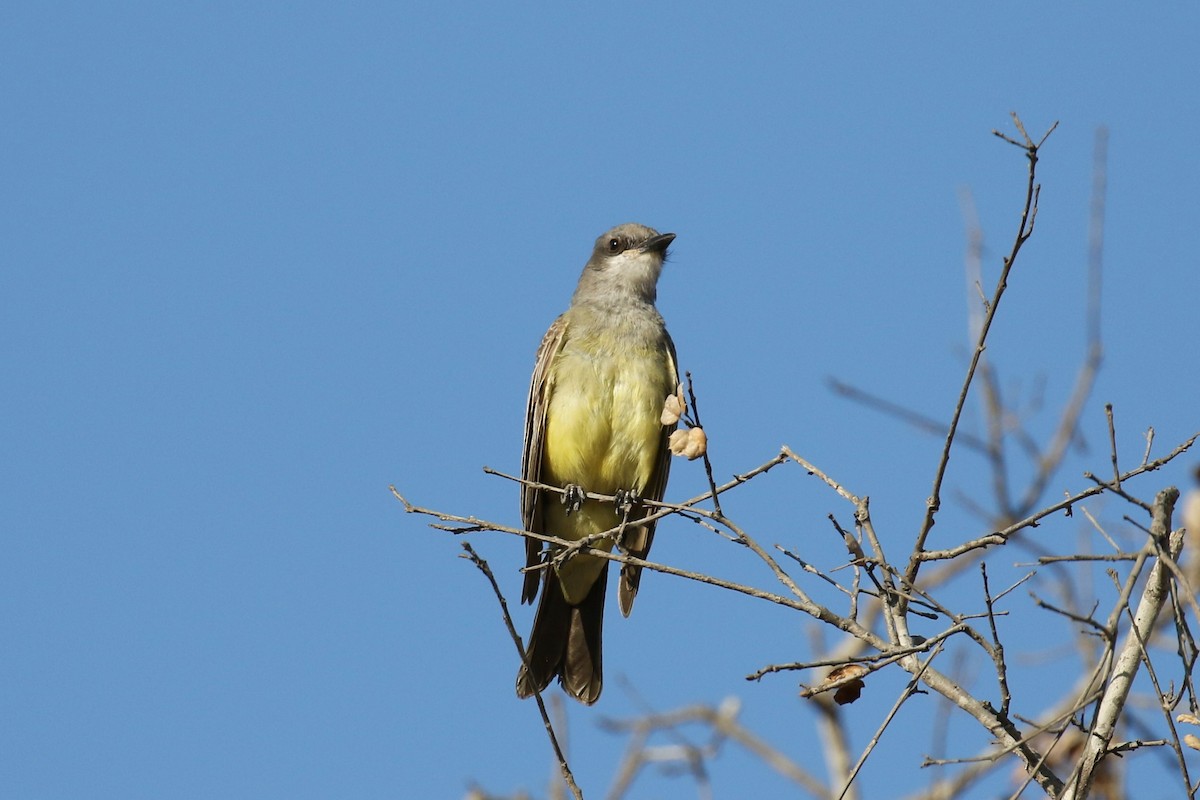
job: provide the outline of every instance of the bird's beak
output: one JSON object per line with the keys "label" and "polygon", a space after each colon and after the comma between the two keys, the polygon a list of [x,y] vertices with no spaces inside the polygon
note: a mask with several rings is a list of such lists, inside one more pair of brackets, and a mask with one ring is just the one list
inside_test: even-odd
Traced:
{"label": "bird's beak", "polygon": [[644,242],[639,249],[643,251],[649,251],[661,253],[665,253],[668,247],[677,235],[673,233],[664,233],[652,237]]}

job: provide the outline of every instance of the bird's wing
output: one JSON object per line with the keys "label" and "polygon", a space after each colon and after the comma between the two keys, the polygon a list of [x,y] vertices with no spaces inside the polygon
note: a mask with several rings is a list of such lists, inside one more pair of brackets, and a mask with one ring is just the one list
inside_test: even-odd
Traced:
{"label": "bird's wing", "polygon": [[[669,437],[676,430],[677,424],[664,425],[660,436],[656,468],[642,494],[643,499],[661,501],[664,495],[670,467],[671,453],[668,444]],[[623,616],[629,616],[639,587],[642,568],[627,563],[622,565],[618,601]],[[623,548],[627,554],[644,560],[651,549],[656,522],[651,522],[627,531],[623,543]],[[680,383],[675,348],[669,335],[664,331],[669,373],[672,377],[671,392]],[[654,513],[658,509],[643,506],[642,516]]]}
{"label": "bird's wing", "polygon": [[[567,321],[564,314],[553,322],[539,345],[528,397],[522,460],[522,479],[540,483],[546,416],[548,404],[550,367],[565,341]],[[521,486],[521,517],[524,530],[542,533],[540,490],[527,486]],[[525,576],[521,602],[531,603],[536,596],[541,575],[540,571],[528,571]],[[539,563],[543,546],[538,540],[526,538],[526,567],[532,567]]]}

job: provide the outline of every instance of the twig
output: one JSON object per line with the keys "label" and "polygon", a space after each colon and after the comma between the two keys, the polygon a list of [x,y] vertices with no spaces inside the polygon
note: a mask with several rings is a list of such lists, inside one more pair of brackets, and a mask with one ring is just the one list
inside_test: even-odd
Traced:
{"label": "twig", "polygon": [[1002,717],[1008,716],[1011,701],[1011,697],[1007,677],[1007,668],[1004,656],[1004,649],[999,637],[995,621],[994,606],[994,600],[990,591],[986,563],[981,562],[980,566],[988,621],[993,643],[992,656],[998,682],[1001,703],[999,712]]}
{"label": "twig", "polygon": [[1080,510],[1096,530],[1105,540],[1113,550],[1119,553],[1122,549],[1107,532],[1101,524],[1099,523],[1086,506],[1081,506]]}
{"label": "twig", "polygon": [[[1085,616],[1058,607],[1042,599],[1031,591],[1029,594],[1035,605],[1079,623],[1095,629],[1096,633],[1110,643],[1113,637],[1109,628],[1093,619],[1091,615]],[[1097,609],[1093,606],[1092,613]]]}
{"label": "twig", "polygon": [[[530,669],[527,653],[515,628],[508,610],[506,601],[487,562],[478,555],[468,542],[463,542],[462,546],[468,559],[485,575],[491,586],[500,606],[505,624],[525,668]],[[576,800],[582,800],[583,795],[575,780],[564,753],[560,746],[548,714],[540,691],[535,688],[535,699],[548,736],[556,756],[563,777]]]}
{"label": "twig", "polygon": [[[928,639],[917,646],[905,648],[890,648],[879,656],[874,658],[855,658],[838,661],[836,665],[853,664],[865,667],[865,672],[850,675],[835,681],[826,681],[815,686],[805,687],[798,694],[803,698],[813,697],[838,689],[901,660],[919,653],[942,648],[945,640],[956,634],[966,632],[967,626],[961,622],[946,630]],[[769,672],[779,671],[791,665],[781,665],[777,668],[767,668],[751,675],[747,676],[747,680],[754,680]],[[929,665],[926,661],[926,666],[920,669],[922,675]],[[809,664],[800,666],[805,669],[814,665]]]}
{"label": "twig", "polygon": [[[715,513],[717,520],[724,519],[719,500],[719,494],[713,476],[712,466],[706,446],[702,454],[706,475],[710,488]],[[690,405],[691,411],[696,427],[702,428],[691,372],[687,371],[685,375],[687,382]]]}
{"label": "twig", "polygon": [[785,444],[781,449],[781,454],[799,464],[809,473],[818,477],[842,497],[857,506],[860,501],[858,497],[847,490],[840,484],[810,462],[798,455]]}
{"label": "twig", "polygon": [[1152,447],[1155,435],[1155,431],[1153,427],[1149,427],[1146,432],[1145,437],[1146,441],[1146,445],[1142,462],[1144,464],[1148,461]]}
{"label": "twig", "polygon": [[926,504],[926,512],[914,543],[913,550],[903,577],[903,585],[912,585],[922,564],[925,545],[941,503],[940,495],[957,429],[974,376],[984,352],[988,335],[1007,285],[1008,276],[1023,245],[1033,233],[1036,216],[1039,187],[1036,181],[1036,169],[1039,148],[1058,124],[1052,125],[1039,143],[1034,143],[1025,132],[1019,117],[1014,112],[1013,119],[1024,140],[1021,144],[994,130],[995,135],[1020,147],[1025,151],[1029,164],[1026,195],[1017,232],[1009,254],[1004,260],[1000,276],[980,328],[975,348],[955,406],[934,477],[932,489]]}
{"label": "twig", "polygon": [[1121,474],[1118,464],[1118,460],[1113,409],[1112,403],[1106,403],[1105,409],[1110,445],[1110,454],[1114,477],[1113,482],[1114,487],[1117,491],[1121,489]]}
{"label": "twig", "polygon": [[1088,240],[1088,270],[1086,300],[1086,354],[1076,379],[1075,386],[1063,412],[1049,447],[1037,457],[1038,472],[1030,483],[1014,516],[1023,516],[1029,513],[1042,495],[1050,480],[1062,464],[1069,446],[1078,436],[1078,426],[1087,400],[1090,396],[1103,360],[1103,348],[1101,336],[1101,293],[1103,242],[1106,193],[1106,160],[1107,130],[1099,127],[1096,134],[1093,162],[1093,181]]}
{"label": "twig", "polygon": [[841,792],[838,796],[838,800],[842,800],[867,759],[879,742],[882,736],[908,698],[917,692],[920,680],[934,658],[941,652],[943,645],[939,644],[914,674],[875,733],[852,770]]}
{"label": "twig", "polygon": [[768,674],[784,671],[797,671],[825,667],[836,667],[851,664],[878,664],[882,666],[893,663],[896,659],[904,656],[928,651],[940,641],[955,633],[961,632],[963,626],[956,625],[952,628],[932,637],[919,644],[909,647],[891,649],[885,652],[872,655],[840,657],[807,662],[797,662],[769,665],[744,677],[748,681],[757,681]]}
{"label": "twig", "polygon": [[[846,784],[852,767],[849,736],[840,706],[831,697],[819,696],[815,699],[813,712],[816,719],[816,733],[821,744],[821,751],[824,758],[828,780],[833,786]],[[845,796],[845,800],[857,800],[858,793],[852,784]],[[819,796],[833,800],[831,790],[827,790]]]}
{"label": "twig", "polygon": [[[1107,491],[1116,491],[1111,483],[1101,481],[1090,473],[1085,473],[1085,477],[1097,481],[1097,485],[1081,491],[1026,517],[999,531],[993,532],[953,547],[942,550],[926,550],[920,556],[922,561],[948,560],[972,550],[1005,544],[1012,535],[1027,527],[1035,527],[1039,521],[1059,511],[1068,510],[1080,501]],[[1137,467],[1123,474],[1122,481],[1127,481],[1139,475],[1156,470],[1188,450],[1200,436],[1198,431],[1165,456]],[[1142,501],[1129,497],[1134,504],[1145,505]]]}

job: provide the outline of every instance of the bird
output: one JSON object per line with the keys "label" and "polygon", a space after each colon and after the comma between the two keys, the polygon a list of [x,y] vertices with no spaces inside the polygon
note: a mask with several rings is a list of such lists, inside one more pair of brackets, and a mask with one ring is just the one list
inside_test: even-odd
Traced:
{"label": "bird", "polygon": [[[663,406],[680,384],[675,347],[655,303],[658,280],[675,234],[628,222],[598,236],[567,310],[551,324],[538,349],[528,397],[522,464],[521,512],[525,530],[573,541],[624,525],[617,545],[628,555],[645,559],[654,537],[655,522],[638,522],[654,510],[638,501],[663,499],[670,466],[668,440],[677,423],[664,424]],[[517,675],[517,695],[524,698],[544,690],[556,676],[565,692],[586,705],[595,704],[602,691],[602,631],[609,559],[580,553],[558,565],[535,569],[561,550],[528,536],[522,603],[531,603],[542,589],[524,661]],[[622,564],[619,585],[619,610],[628,617],[640,584],[641,566]],[[591,546],[611,552],[614,537],[597,541]],[[616,497],[616,502],[584,498],[585,492]],[[563,490],[561,495],[530,484],[549,485]]]}

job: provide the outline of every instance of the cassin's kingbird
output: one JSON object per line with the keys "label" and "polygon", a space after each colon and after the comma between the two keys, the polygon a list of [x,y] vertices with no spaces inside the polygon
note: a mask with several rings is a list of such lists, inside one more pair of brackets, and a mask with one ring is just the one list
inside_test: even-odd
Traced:
{"label": "cassin's kingbird", "polygon": [[[552,324],[539,346],[528,400],[522,468],[524,479],[570,490],[567,496],[522,487],[522,518],[525,529],[573,541],[620,526],[623,516],[616,503],[577,499],[579,490],[624,498],[662,500],[669,469],[668,438],[676,426],[662,424],[663,402],[676,391],[678,376],[674,347],[655,304],[656,286],[673,235],[630,222],[600,235],[580,278],[569,309]],[[523,664],[517,678],[517,695],[526,697],[545,688],[557,674],[565,691],[586,704],[595,703],[602,690],[601,640],[608,559],[580,554],[555,568],[527,572],[521,601],[532,603],[542,574],[544,587],[527,648],[528,669]],[[645,559],[653,540],[654,523],[634,524],[653,510],[634,503],[619,545],[628,554]],[[620,573],[619,606],[628,617],[639,586],[641,568],[625,564]],[[536,566],[543,558],[542,542],[526,539],[527,566]],[[594,546],[611,551],[613,539],[598,541]]]}

